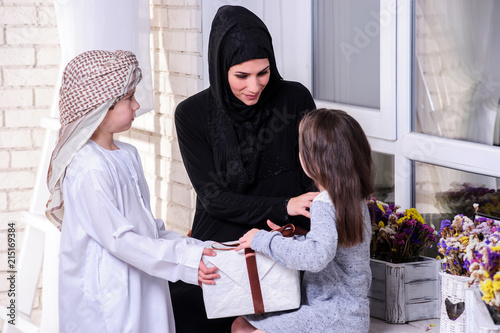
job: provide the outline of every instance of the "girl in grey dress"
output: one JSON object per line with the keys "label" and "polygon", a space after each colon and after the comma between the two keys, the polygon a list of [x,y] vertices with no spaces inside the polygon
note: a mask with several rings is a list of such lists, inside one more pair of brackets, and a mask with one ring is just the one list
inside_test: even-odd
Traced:
{"label": "girl in grey dress", "polygon": [[[321,192],[316,197],[310,207],[311,219],[311,228],[308,234],[291,238],[286,238],[276,231],[269,232],[262,230],[252,229],[239,239],[241,245],[236,249],[250,248],[263,253],[285,266],[304,271],[301,289],[302,296],[301,307],[297,310],[239,317],[232,324],[232,332],[266,332],[270,333],[333,332],[367,332],[369,328],[369,305],[367,294],[370,286],[371,274],[369,263],[369,246],[371,234],[371,227],[366,199],[373,191],[371,149],[364,133],[357,121],[343,111],[337,110],[318,109],[307,114],[300,123],[299,132],[299,157],[306,174],[313,179]],[[267,221],[272,229],[276,227],[272,222]]]}

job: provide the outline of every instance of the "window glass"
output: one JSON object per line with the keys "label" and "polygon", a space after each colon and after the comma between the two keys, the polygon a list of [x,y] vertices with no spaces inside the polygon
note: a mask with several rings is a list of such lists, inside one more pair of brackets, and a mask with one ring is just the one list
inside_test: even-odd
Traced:
{"label": "window glass", "polygon": [[491,216],[500,217],[500,178],[491,177],[452,169],[423,163],[415,162],[415,200],[417,209],[427,221],[432,221],[438,228],[442,219],[448,219],[452,220],[455,215],[462,214],[472,217],[474,211],[473,204],[478,202],[479,206],[479,212]]}
{"label": "window glass", "polygon": [[380,153],[376,152],[372,152],[372,156],[374,163],[376,172],[374,182],[375,187],[375,191],[372,196],[378,198],[376,199],[388,203],[394,203],[394,156]]}
{"label": "window glass", "polygon": [[415,4],[413,74],[413,92],[415,116],[414,131],[448,138],[457,139],[499,146],[500,136],[500,68],[499,64],[500,54],[500,0],[483,0],[479,6],[476,1],[462,0],[417,0]]}
{"label": "window glass", "polygon": [[314,36],[313,93],[315,98],[328,101],[379,109],[380,105],[380,6],[379,1],[363,0],[316,0],[312,2],[314,7],[313,32]]}

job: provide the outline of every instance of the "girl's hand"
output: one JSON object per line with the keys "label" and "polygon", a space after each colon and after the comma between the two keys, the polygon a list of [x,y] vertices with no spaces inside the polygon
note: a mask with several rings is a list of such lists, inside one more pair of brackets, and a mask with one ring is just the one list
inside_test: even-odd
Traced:
{"label": "girl's hand", "polygon": [[280,226],[274,223],[270,220],[268,218],[267,223],[267,224],[272,230],[276,230],[280,228]]}
{"label": "girl's hand", "polygon": [[293,216],[302,215],[310,219],[310,214],[308,210],[313,200],[320,192],[309,192],[296,197],[294,197],[289,199],[287,206],[287,211],[288,215]]}
{"label": "girl's hand", "polygon": [[[220,275],[215,273],[216,272],[218,268],[217,267],[213,267],[209,268],[204,264],[202,260],[200,260],[200,264],[198,270],[198,283],[201,288],[203,283],[208,284],[215,284],[215,283],[214,279],[219,278],[220,278]],[[216,252],[211,249],[205,248],[204,247],[202,254],[204,255],[215,256]]]}
{"label": "girl's hand", "polygon": [[255,234],[260,230],[255,228],[249,231],[239,239],[239,241],[240,245],[235,249],[235,251],[239,251],[239,250],[247,248],[251,248],[251,243]]}

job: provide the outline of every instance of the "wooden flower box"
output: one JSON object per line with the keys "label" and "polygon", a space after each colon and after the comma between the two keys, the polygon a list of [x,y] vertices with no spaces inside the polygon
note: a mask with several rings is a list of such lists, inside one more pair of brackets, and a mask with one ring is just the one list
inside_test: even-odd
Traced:
{"label": "wooden flower box", "polygon": [[485,304],[481,297],[481,294],[478,287],[473,287],[475,288],[471,288],[465,292],[465,300],[466,322],[466,332],[483,333],[500,333],[500,325],[495,325]]}
{"label": "wooden flower box", "polygon": [[440,308],[440,297],[439,274],[440,262],[436,259],[425,257],[420,257],[420,261],[404,263],[391,263],[371,258],[372,282],[371,287],[368,295],[370,303],[370,316],[384,320],[389,323],[404,323],[410,321],[439,318]]}

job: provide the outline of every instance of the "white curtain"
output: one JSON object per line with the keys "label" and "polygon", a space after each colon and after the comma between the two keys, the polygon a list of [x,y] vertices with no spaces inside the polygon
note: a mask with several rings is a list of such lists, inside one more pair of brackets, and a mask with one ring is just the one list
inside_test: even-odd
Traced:
{"label": "white curtain", "polygon": [[500,54],[500,24],[498,18],[500,14],[500,1],[492,0],[471,1],[467,0],[446,0],[430,1],[417,1],[416,52],[417,68],[417,104],[417,131],[454,139],[459,139],[491,145],[499,143],[498,121],[500,92],[500,68],[498,61]]}
{"label": "white curtain", "polygon": [[[137,116],[153,109],[153,92],[149,43],[150,33],[150,11],[149,0],[54,0],[61,47],[61,73],[67,63],[78,54],[89,50],[98,49],[112,51],[120,49],[130,51],[136,54],[143,74],[143,78],[136,91],[136,97],[142,107],[137,111]],[[58,117],[57,104],[57,91],[52,116]]]}

